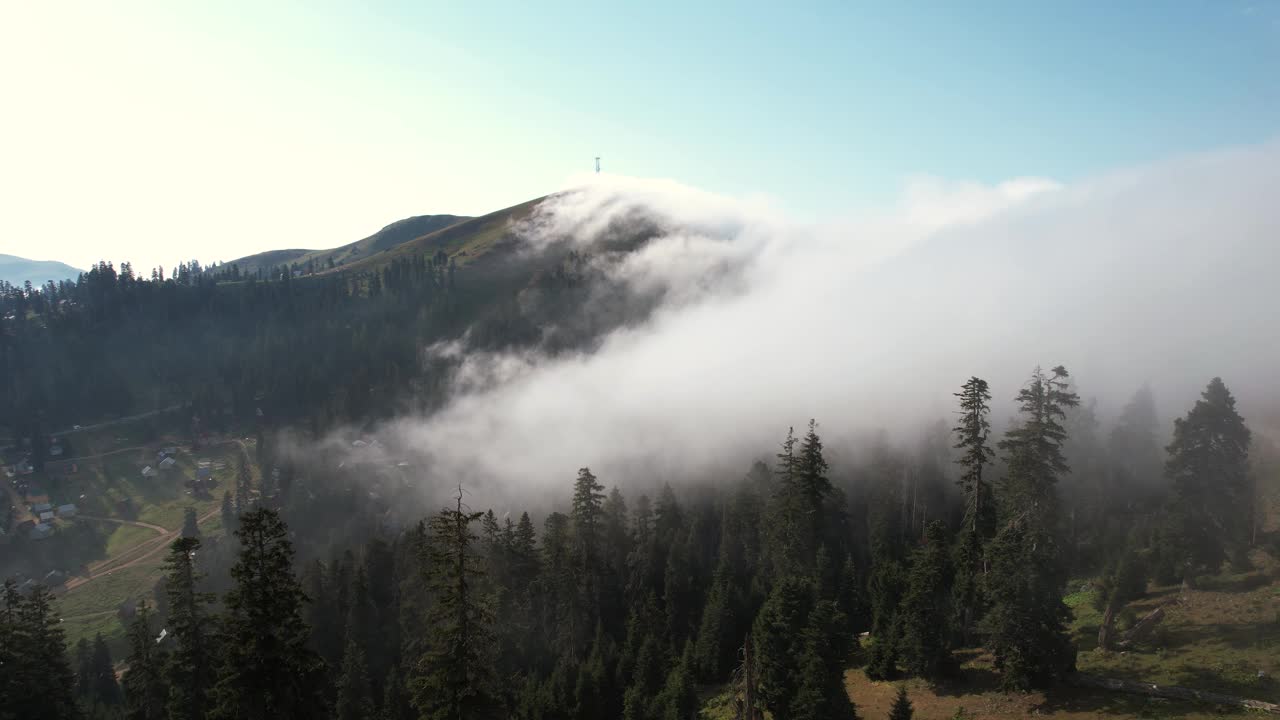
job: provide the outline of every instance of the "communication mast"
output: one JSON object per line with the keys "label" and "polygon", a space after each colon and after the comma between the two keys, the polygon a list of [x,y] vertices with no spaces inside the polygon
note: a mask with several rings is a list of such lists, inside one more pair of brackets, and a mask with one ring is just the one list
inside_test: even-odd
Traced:
{"label": "communication mast", "polygon": [[596,155],[595,160],[595,170],[596,174],[599,174],[600,170],[600,157]]}

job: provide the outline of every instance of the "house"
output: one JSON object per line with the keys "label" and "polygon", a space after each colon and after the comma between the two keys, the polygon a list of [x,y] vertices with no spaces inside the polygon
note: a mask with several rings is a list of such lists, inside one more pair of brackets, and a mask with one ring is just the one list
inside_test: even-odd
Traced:
{"label": "house", "polygon": [[50,446],[49,451],[50,456],[55,457],[59,457],[63,455],[64,451],[61,445],[54,444]]}
{"label": "house", "polygon": [[41,503],[32,506],[31,510],[33,514],[37,515],[37,516],[45,512],[47,512],[53,509],[53,506],[49,503]]}
{"label": "house", "polygon": [[149,464],[142,469],[141,473],[144,478],[149,478],[154,477],[157,473]]}
{"label": "house", "polygon": [[39,513],[38,518],[41,523],[48,523],[53,521],[55,517],[53,510],[49,510]]}
{"label": "house", "polygon": [[54,570],[44,576],[42,583],[47,587],[55,587],[61,585],[65,582],[66,576],[62,571]]}
{"label": "house", "polygon": [[64,519],[74,518],[77,514],[77,508],[75,504],[65,504],[57,507],[57,516]]}
{"label": "house", "polygon": [[165,457],[159,464],[159,468],[162,470],[168,470],[172,468],[176,465],[176,460],[172,457]]}
{"label": "house", "polygon": [[211,463],[207,460],[203,460],[198,463],[196,476],[198,480],[208,479],[211,475]]}
{"label": "house", "polygon": [[35,525],[31,530],[29,536],[31,540],[36,541],[45,539],[49,537],[53,534],[54,530],[53,526],[43,523]]}

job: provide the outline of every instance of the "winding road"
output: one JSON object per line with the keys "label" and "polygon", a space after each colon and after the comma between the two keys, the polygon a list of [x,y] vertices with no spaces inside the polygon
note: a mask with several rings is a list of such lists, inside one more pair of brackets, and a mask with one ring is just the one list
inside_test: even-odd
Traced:
{"label": "winding road", "polygon": [[[80,515],[80,519],[138,526],[157,532],[158,536],[138,544],[113,557],[87,565],[86,574],[74,576],[64,584],[65,592],[70,593],[96,579],[109,575],[117,570],[121,570],[131,567],[149,559],[165,549],[178,537],[180,530],[168,530],[160,526],[141,522],[94,516]],[[214,509],[199,517],[197,522],[202,522],[216,515],[221,509]]]}

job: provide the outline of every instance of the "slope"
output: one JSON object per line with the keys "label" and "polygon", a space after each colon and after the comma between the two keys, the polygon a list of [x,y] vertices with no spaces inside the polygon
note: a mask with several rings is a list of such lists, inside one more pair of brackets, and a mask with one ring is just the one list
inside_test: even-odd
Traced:
{"label": "slope", "polygon": [[7,282],[15,286],[21,286],[29,280],[33,285],[42,285],[51,280],[56,282],[60,280],[71,279],[78,277],[81,271],[63,263],[55,261],[44,261],[32,260],[12,255],[0,254],[0,281]]}
{"label": "slope", "polygon": [[302,249],[286,249],[267,251],[240,258],[226,264],[237,264],[242,272],[252,273],[285,264],[312,268],[317,272],[330,268],[330,261],[335,268],[360,261],[411,240],[468,219],[462,216],[444,214],[415,216],[391,223],[368,237],[336,248],[316,250]]}

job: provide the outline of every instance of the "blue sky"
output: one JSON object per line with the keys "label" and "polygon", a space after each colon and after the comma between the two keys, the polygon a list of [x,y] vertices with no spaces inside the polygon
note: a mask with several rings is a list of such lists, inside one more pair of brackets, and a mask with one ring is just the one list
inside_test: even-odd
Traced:
{"label": "blue sky", "polygon": [[10,7],[0,11],[0,61],[23,70],[7,92],[18,112],[0,119],[5,165],[0,171],[0,190],[12,210],[0,214],[0,251],[86,265],[101,256],[147,265],[190,257],[223,260],[274,246],[326,247],[356,239],[401,216],[430,212],[483,213],[558,189],[601,154],[607,172],[667,178],[721,193],[765,195],[801,217],[826,217],[891,202],[909,178],[921,175],[989,183],[1030,175],[1066,181],[1198,150],[1260,142],[1280,134],[1280,6],[1277,0],[1121,3],[974,2],[785,4],[781,3],[370,3],[370,7],[317,3],[154,3],[129,1],[116,4]]}

